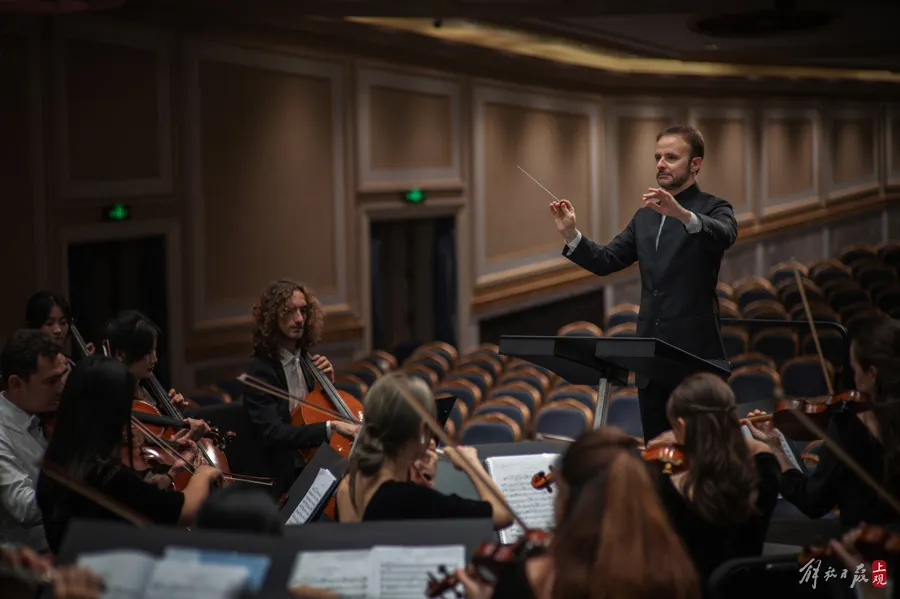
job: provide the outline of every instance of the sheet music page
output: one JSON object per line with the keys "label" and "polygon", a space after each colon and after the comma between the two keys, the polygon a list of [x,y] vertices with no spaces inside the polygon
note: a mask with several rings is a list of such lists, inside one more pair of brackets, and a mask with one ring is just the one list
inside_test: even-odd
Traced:
{"label": "sheet music page", "polygon": [[168,559],[164,559],[159,561],[150,578],[141,599],[237,599],[243,592],[249,579],[249,573],[246,567],[195,562],[185,562]]}
{"label": "sheet music page", "polygon": [[333,551],[302,552],[297,555],[289,581],[288,588],[303,585],[315,588],[331,590],[346,599],[365,599],[371,571],[369,558],[370,550],[338,550]]}
{"label": "sheet music page", "polygon": [[143,597],[144,589],[156,565],[158,558],[146,552],[129,550],[115,550],[83,554],[78,557],[77,565],[86,567],[103,579],[106,587],[101,599],[139,599]]}
{"label": "sheet music page", "polygon": [[[531,478],[540,471],[547,473],[550,466],[555,466],[560,454],[534,454],[532,455],[506,456],[491,457],[485,460],[489,473],[506,498],[509,504],[528,527],[535,529],[552,529],[554,522],[553,503],[554,495],[546,490],[538,491],[531,486]],[[515,523],[500,531],[500,541],[505,544],[511,543],[520,538],[523,532],[520,526]]]}
{"label": "sheet music page", "polygon": [[791,463],[793,467],[805,473],[805,471],[798,462],[791,446],[783,434],[780,430],[775,429],[782,449],[788,459]]}
{"label": "sheet music page", "polygon": [[322,500],[327,496],[337,481],[333,473],[325,468],[320,468],[313,483],[286,523],[288,525],[297,525],[306,523]]}
{"label": "sheet music page", "polygon": [[266,578],[271,562],[269,555],[255,554],[248,554],[232,551],[212,550],[182,547],[167,547],[164,554],[164,559],[203,564],[211,564],[244,567],[248,574],[246,589],[256,593],[261,589]]}
{"label": "sheet music page", "polygon": [[420,599],[424,597],[428,582],[428,573],[436,575],[440,566],[444,566],[449,572],[465,567],[465,549],[463,545],[448,545],[425,547],[393,546],[377,546],[372,549],[370,558],[373,575],[369,579],[367,596],[385,599]]}

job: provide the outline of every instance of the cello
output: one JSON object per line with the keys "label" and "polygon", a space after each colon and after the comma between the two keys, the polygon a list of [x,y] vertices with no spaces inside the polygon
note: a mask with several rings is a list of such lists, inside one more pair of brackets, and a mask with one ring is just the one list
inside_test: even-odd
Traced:
{"label": "cello", "polygon": [[[361,424],[363,417],[363,407],[361,402],[346,391],[338,390],[327,376],[316,367],[307,353],[303,352],[299,359],[304,370],[308,370],[313,376],[315,384],[313,388],[307,395],[304,402],[291,409],[291,423],[295,426],[302,426],[325,422],[331,419],[328,413],[338,413],[344,421]],[[332,434],[329,445],[343,457],[349,458],[352,440],[339,434]],[[300,449],[301,456],[309,463],[318,447]]]}

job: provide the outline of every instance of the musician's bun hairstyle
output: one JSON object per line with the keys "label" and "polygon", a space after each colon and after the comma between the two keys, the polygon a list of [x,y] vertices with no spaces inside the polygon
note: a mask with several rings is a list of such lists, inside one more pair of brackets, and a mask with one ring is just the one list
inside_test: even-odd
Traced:
{"label": "musician's bun hairstyle", "polygon": [[552,551],[556,570],[552,594],[553,599],[648,599],[662,597],[669,599],[694,599],[701,596],[701,588],[696,570],[683,542],[671,525],[647,466],[636,452],[637,441],[617,427],[605,426],[587,433],[574,442],[561,460],[559,489],[565,504],[557,504],[557,523]]}
{"label": "musician's bun hairstyle", "polygon": [[377,475],[386,458],[395,458],[411,442],[421,443],[420,432],[423,421],[416,410],[410,405],[404,395],[412,397],[430,414],[436,415],[435,400],[429,388],[423,381],[400,372],[385,374],[375,382],[363,400],[365,415],[350,462],[350,496],[355,508],[355,476],[357,472],[365,476]]}
{"label": "musician's bun hairstyle", "polygon": [[680,417],[685,421],[684,450],[689,462],[689,468],[685,478],[685,497],[691,497],[691,504],[705,521],[725,526],[743,523],[758,511],[755,504],[759,477],[750,449],[741,431],[735,396],[729,385],[720,377],[707,373],[699,373],[686,378],[671,394],[667,407],[668,418],[673,427]]}
{"label": "musician's bun hairstyle", "polygon": [[883,482],[888,491],[900,494],[900,322],[890,318],[885,318],[870,323],[855,336],[852,345],[853,356],[860,367],[866,371],[875,368],[875,382],[872,400],[874,404],[873,412],[879,428],[881,443],[884,448],[884,465]]}

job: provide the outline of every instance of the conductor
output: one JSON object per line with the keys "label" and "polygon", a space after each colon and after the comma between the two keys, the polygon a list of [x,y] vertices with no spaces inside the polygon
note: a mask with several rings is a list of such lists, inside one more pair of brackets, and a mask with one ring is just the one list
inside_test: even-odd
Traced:
{"label": "conductor", "polygon": [[[716,286],[724,252],[733,245],[737,237],[737,226],[732,207],[726,200],[702,191],[695,182],[704,157],[705,144],[699,130],[688,126],[672,126],[659,133],[655,147],[656,177],[659,188],[649,188],[642,198],[642,204],[624,230],[607,245],[600,245],[582,235],[577,228],[574,208],[568,200],[554,201],[549,205],[558,229],[566,241],[562,254],[579,266],[599,276],[606,276],[638,262],[641,276],[641,300],[636,334],[640,337],[655,337],[702,358],[713,360],[726,360],[720,329]],[[647,441],[671,428],[666,417],[666,405],[671,389],[638,376],[636,380],[644,437]]]}

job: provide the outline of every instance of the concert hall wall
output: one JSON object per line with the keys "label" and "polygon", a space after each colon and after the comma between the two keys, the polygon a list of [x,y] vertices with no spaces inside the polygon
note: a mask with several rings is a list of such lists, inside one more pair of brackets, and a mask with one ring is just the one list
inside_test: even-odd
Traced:
{"label": "concert hall wall", "polygon": [[[722,280],[764,271],[772,261],[792,257],[807,261],[828,256],[846,243],[900,237],[900,212],[893,208],[900,185],[900,101],[878,97],[724,97],[679,87],[676,96],[662,88],[598,90],[558,84],[561,74],[536,70],[528,83],[447,58],[440,69],[394,52],[291,34],[274,26],[169,23],[161,25],[80,17],[40,23],[14,23],[0,38],[0,146],[5,290],[0,295],[0,336],[21,325],[24,301],[35,288],[69,289],[65,253],[68,243],[156,235],[166,238],[173,383],[180,388],[211,381],[243,366],[250,349],[250,309],[266,282],[281,275],[303,280],[316,290],[327,309],[326,352],[338,365],[365,351],[369,344],[369,224],[376,219],[455,216],[457,220],[459,335],[465,348],[478,342],[479,321],[603,289],[604,308],[637,298],[634,268],[603,281],[568,264],[547,206],[550,197],[516,167],[524,168],[555,194],[575,202],[580,230],[601,242],[618,233],[637,208],[641,191],[654,183],[653,147],[656,131],[675,122],[698,123],[707,140],[707,156],[700,174],[701,187],[732,200],[741,222],[741,241],[726,257]],[[125,222],[102,222],[102,207],[116,203],[128,204],[133,216]],[[422,187],[429,197],[422,205],[402,201],[402,191]]]}

